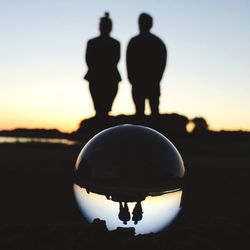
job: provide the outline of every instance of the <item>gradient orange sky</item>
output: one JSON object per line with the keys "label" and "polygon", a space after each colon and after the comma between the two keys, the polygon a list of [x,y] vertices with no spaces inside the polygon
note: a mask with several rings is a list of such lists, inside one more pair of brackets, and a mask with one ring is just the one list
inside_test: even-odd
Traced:
{"label": "gradient orange sky", "polygon": [[21,127],[30,128],[55,128],[67,132],[77,129],[79,123],[82,119],[94,116],[94,111],[91,98],[88,89],[88,83],[82,79],[87,69],[84,59],[87,40],[98,35],[98,25],[99,19],[105,11],[109,11],[113,22],[112,36],[121,42],[121,58],[118,66],[122,76],[122,81],[119,85],[119,90],[113,105],[111,115],[124,114],[134,114],[134,108],[131,95],[131,88],[127,78],[125,63],[125,55],[127,43],[131,37],[138,33],[137,21],[138,15],[142,12],[147,12],[154,17],[154,24],[152,32],[159,36],[166,43],[168,51],[168,58],[167,67],[161,83],[162,91],[160,102],[160,113],[178,113],[191,119],[197,116],[205,117],[211,130],[250,130],[250,45],[250,1],[244,0],[235,1],[231,0],[178,1],[162,0],[129,0],[125,1],[109,0],[93,0],[89,1],[79,0],[57,0],[49,1],[13,0],[0,3],[1,20],[0,25],[1,38],[0,55],[0,129],[12,129]]}

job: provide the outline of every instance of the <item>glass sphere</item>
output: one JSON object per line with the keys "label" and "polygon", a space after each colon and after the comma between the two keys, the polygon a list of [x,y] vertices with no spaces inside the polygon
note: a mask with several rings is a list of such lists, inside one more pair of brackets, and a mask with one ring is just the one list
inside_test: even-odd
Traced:
{"label": "glass sphere", "polygon": [[132,125],[121,125],[104,130],[93,137],[82,149],[77,159],[75,167],[74,188],[75,197],[81,211],[86,219],[90,222],[97,218],[105,220],[109,230],[113,230],[119,227],[134,227],[136,233],[144,234],[159,231],[171,224],[174,219],[181,209],[182,185],[185,170],[182,158],[174,145],[164,136],[155,130],[144,126]]}

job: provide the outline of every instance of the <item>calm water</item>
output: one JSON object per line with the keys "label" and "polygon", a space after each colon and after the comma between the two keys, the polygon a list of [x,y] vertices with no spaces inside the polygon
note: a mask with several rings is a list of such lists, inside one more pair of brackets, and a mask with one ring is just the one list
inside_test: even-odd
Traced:
{"label": "calm water", "polygon": [[79,142],[74,141],[66,139],[48,138],[38,138],[20,137],[6,137],[0,136],[0,143],[28,143],[32,142],[45,143],[59,143],[63,144],[70,145],[78,144]]}

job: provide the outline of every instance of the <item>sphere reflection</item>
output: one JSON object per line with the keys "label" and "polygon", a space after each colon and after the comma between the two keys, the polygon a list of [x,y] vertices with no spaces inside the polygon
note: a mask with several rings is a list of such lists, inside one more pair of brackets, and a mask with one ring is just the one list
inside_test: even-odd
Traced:
{"label": "sphere reflection", "polygon": [[[143,215],[142,220],[135,223],[132,218],[128,221],[126,225],[119,219],[119,203],[108,199],[104,196],[93,193],[88,194],[86,190],[79,187],[78,185],[74,185],[74,190],[77,202],[81,211],[86,219],[91,223],[95,218],[100,218],[106,221],[106,224],[109,230],[113,230],[119,227],[135,227],[136,234],[145,234],[153,232],[158,232],[170,225],[172,221],[176,218],[181,209],[180,202],[181,204],[182,191],[178,191],[171,193],[167,193],[161,196],[148,197],[141,203],[143,211]],[[131,203],[127,203],[131,216],[136,203]]]}
{"label": "sphere reflection", "polygon": [[158,232],[170,224],[179,212],[182,193],[182,180],[184,176],[184,165],[181,156],[175,147],[166,137],[154,130],[146,127],[133,125],[122,125],[105,130],[94,137],[84,146],[77,159],[74,183],[74,190],[77,202],[84,216],[91,222],[96,218],[99,218],[106,221],[108,229],[112,230],[118,227],[135,227],[136,234],[142,233]]}

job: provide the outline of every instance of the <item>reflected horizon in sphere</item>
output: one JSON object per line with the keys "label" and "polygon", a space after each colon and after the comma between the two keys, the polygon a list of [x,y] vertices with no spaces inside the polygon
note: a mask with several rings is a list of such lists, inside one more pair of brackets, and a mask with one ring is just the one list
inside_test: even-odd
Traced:
{"label": "reflected horizon in sphere", "polygon": [[75,167],[73,190],[80,210],[85,218],[91,223],[96,219],[105,220],[108,230],[114,230],[118,227],[135,227],[135,234],[146,234],[159,232],[171,224],[181,210],[183,179],[185,170],[183,161],[178,151],[171,141],[157,131],[148,127],[137,125],[125,124],[106,129],[94,136],[83,148],[78,156]]}
{"label": "reflected horizon in sphere", "polygon": [[[142,202],[143,214],[143,219],[136,224],[130,219],[125,226],[122,221],[120,221],[118,217],[119,207],[119,202],[115,202],[111,200],[108,200],[105,196],[93,193],[89,193],[83,188],[81,188],[77,185],[75,183],[73,188],[76,200],[80,210],[89,223],[91,223],[97,218],[104,220],[109,231],[114,230],[118,227],[134,227],[136,235],[141,234],[157,233],[170,225],[179,213],[181,209],[181,198],[184,193],[180,190],[171,193],[167,193],[159,196],[149,196]],[[131,215],[136,202],[129,202],[128,205],[130,213]]]}

